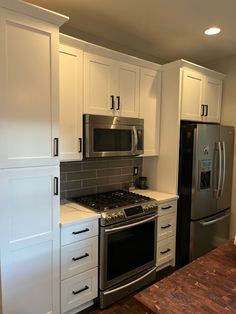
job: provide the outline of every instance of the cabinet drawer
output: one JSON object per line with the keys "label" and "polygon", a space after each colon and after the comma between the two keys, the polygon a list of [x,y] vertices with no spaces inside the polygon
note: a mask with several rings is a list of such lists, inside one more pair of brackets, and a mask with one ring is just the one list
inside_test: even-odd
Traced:
{"label": "cabinet drawer", "polygon": [[65,280],[61,281],[61,312],[64,313],[91,300],[97,297],[98,289],[98,273],[97,268],[95,268],[81,274]]}
{"label": "cabinet drawer", "polygon": [[167,239],[160,241],[157,242],[157,266],[159,266],[166,263],[175,258],[175,240],[176,242],[175,236],[174,236]]}
{"label": "cabinet drawer", "polygon": [[84,271],[86,271],[97,266],[98,262],[98,236],[87,239],[71,244],[61,247],[61,276],[62,280],[78,274]]}
{"label": "cabinet drawer", "polygon": [[159,216],[171,213],[176,211],[177,209],[177,202],[176,200],[174,201],[167,202],[165,203],[161,203],[158,207],[158,214]]}
{"label": "cabinet drawer", "polygon": [[175,235],[176,231],[176,213],[171,213],[171,214],[160,216],[158,219],[158,230],[157,241],[159,241]]}
{"label": "cabinet drawer", "polygon": [[63,226],[61,230],[61,246],[72,243],[92,237],[98,235],[98,219],[95,220],[86,222],[82,222],[75,225],[69,226]]}

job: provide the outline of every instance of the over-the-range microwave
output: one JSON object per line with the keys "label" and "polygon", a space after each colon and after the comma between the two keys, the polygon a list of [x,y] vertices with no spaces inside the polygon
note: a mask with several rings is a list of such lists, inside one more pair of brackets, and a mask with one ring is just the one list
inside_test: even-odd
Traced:
{"label": "over-the-range microwave", "polygon": [[144,143],[144,119],[122,117],[106,116],[98,115],[84,114],[83,119],[84,145],[84,154],[86,158],[93,157],[102,157],[125,156],[132,156],[139,155],[143,153]]}

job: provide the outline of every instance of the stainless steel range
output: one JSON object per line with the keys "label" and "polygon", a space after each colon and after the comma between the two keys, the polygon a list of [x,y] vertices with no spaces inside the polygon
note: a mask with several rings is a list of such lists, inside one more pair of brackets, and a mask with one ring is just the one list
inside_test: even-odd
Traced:
{"label": "stainless steel range", "polygon": [[121,190],[116,191],[96,194],[82,197],[74,198],[73,201],[83,205],[100,213],[101,213],[100,226],[100,243],[99,266],[99,291],[100,308],[104,308],[130,293],[142,287],[155,280],[156,270],[155,264],[156,256],[155,250],[156,244],[158,202],[148,197]]}

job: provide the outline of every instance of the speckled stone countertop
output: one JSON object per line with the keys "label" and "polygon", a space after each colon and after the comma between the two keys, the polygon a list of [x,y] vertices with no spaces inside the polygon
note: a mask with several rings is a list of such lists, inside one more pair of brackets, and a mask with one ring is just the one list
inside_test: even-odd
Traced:
{"label": "speckled stone countertop", "polygon": [[147,313],[180,314],[191,314],[196,313],[200,314],[219,313],[236,313],[236,246],[233,245],[232,239],[206,255],[201,257],[175,272],[171,275],[145,289],[134,296],[135,299],[143,305]]}

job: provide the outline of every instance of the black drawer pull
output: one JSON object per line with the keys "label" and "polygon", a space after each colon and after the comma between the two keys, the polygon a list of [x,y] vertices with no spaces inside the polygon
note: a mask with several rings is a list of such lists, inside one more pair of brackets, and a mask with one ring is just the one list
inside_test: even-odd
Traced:
{"label": "black drawer pull", "polygon": [[76,295],[90,288],[86,285],[85,287],[81,289],[76,291],[72,291],[72,294]]}
{"label": "black drawer pull", "polygon": [[84,229],[79,231],[75,231],[71,233],[74,235],[77,235],[82,233],[90,231],[89,230],[89,228]]}
{"label": "black drawer pull", "polygon": [[166,210],[172,208],[172,206],[168,206],[164,207],[161,207],[162,210]]}
{"label": "black drawer pull", "polygon": [[72,261],[77,261],[84,258],[88,257],[90,255],[87,253],[83,254],[85,255],[80,256],[75,258],[74,256],[72,259]]}
{"label": "black drawer pull", "polygon": [[159,252],[162,254],[165,254],[169,252],[170,251],[172,250],[168,248],[167,250]]}
{"label": "black drawer pull", "polygon": [[169,224],[165,226],[161,226],[161,229],[165,229],[171,227],[171,225]]}

